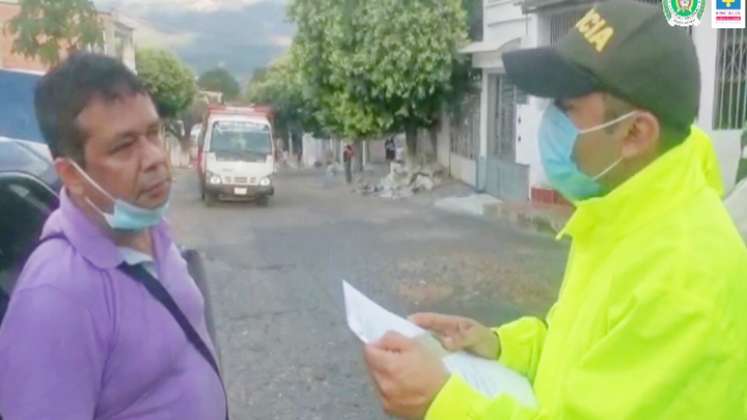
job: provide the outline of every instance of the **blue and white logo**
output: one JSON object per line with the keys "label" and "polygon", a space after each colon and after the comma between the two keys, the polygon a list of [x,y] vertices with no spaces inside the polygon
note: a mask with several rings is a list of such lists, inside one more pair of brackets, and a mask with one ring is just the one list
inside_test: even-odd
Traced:
{"label": "blue and white logo", "polygon": [[713,10],[712,23],[714,28],[745,28],[745,15],[744,0],[715,0]]}

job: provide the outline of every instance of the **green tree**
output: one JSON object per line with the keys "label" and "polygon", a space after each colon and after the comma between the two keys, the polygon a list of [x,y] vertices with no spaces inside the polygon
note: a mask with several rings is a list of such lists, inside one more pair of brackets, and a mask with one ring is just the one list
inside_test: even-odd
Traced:
{"label": "green tree", "polygon": [[221,68],[215,68],[204,73],[199,77],[198,84],[201,89],[212,91],[222,92],[225,101],[231,101],[239,97],[241,88],[239,83],[231,73],[225,69]]}
{"label": "green tree", "polygon": [[447,100],[453,95],[454,69],[461,61],[457,49],[466,43],[467,17],[461,0],[292,0],[288,12],[298,29],[292,50],[293,67],[298,69],[304,90],[304,99],[313,102],[318,120],[333,133],[352,139],[365,139],[391,132],[406,131],[409,154],[415,155],[418,129],[430,127]]}
{"label": "green tree", "polygon": [[194,127],[202,122],[204,116],[208,108],[208,104],[207,100],[195,97],[191,105],[180,113],[177,118],[182,124],[169,124],[169,128],[172,133],[177,136],[183,149],[188,150],[192,145],[192,141],[191,134]]}
{"label": "green tree", "polygon": [[12,48],[14,53],[18,53],[28,58],[37,58],[46,65],[53,66],[59,63],[64,56],[81,49],[103,45],[103,29],[93,2],[89,0],[20,0],[20,13],[10,21],[7,28],[15,37]]}
{"label": "green tree", "polygon": [[320,137],[325,135],[310,110],[309,105],[304,100],[302,87],[299,73],[294,70],[289,56],[283,56],[268,68],[256,72],[247,86],[245,100],[251,103],[256,104],[271,105],[275,114],[274,123],[275,132],[287,140],[290,131],[305,132],[311,132]]}
{"label": "green tree", "polygon": [[[160,115],[166,120],[167,130],[183,141],[185,140],[184,125],[177,122],[180,115],[188,109],[192,103],[197,92],[194,75],[190,69],[174,55],[164,50],[145,49],[137,51],[136,60],[139,76],[146,86],[154,99]],[[186,132],[187,139],[190,133]]]}

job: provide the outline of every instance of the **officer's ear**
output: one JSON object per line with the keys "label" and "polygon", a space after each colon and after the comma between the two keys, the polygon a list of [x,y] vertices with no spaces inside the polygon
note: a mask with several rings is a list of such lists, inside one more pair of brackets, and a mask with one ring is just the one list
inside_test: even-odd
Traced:
{"label": "officer's ear", "polygon": [[646,111],[641,111],[633,117],[633,122],[628,128],[622,144],[622,158],[629,161],[638,160],[651,160],[659,153],[661,140],[661,127],[657,117],[651,113]]}

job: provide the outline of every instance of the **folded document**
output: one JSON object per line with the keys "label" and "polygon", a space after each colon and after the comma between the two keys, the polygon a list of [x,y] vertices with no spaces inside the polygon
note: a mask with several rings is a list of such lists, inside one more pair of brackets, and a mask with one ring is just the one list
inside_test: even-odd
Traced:
{"label": "folded document", "polygon": [[417,339],[425,343],[438,354],[442,356],[445,367],[449,372],[458,374],[471,386],[489,398],[493,398],[501,394],[508,394],[524,405],[531,407],[536,407],[536,400],[529,382],[525,377],[495,361],[484,359],[465,352],[447,353],[428,332],[409,321],[387,310],[371,300],[346,282],[343,281],[343,288],[348,326],[363,342],[368,343],[378,340],[388,331],[394,331],[411,338]]}

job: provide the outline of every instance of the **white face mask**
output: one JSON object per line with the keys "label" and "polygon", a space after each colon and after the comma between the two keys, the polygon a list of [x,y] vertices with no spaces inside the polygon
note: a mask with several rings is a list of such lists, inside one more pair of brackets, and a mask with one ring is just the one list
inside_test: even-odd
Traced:
{"label": "white face mask", "polygon": [[170,198],[161,206],[155,209],[147,209],[136,206],[123,200],[114,198],[111,194],[106,191],[97,183],[74,161],[69,161],[87,181],[99,191],[112,201],[113,205],[113,213],[107,213],[102,210],[87,197],[86,201],[103,216],[109,226],[113,229],[127,231],[141,231],[159,224],[162,220],[170,204]]}

